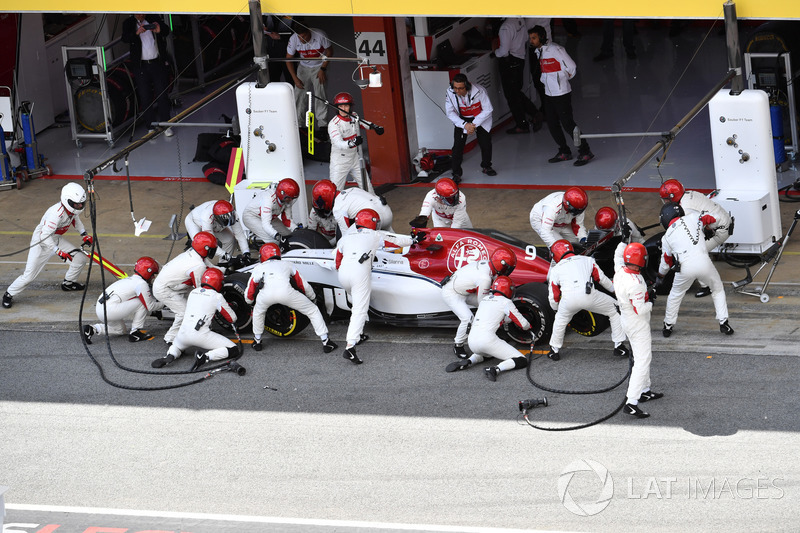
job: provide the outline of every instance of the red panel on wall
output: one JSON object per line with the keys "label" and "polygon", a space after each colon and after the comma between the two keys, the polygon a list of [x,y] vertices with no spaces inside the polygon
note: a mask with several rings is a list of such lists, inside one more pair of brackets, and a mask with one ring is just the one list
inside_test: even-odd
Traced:
{"label": "red panel on wall", "polygon": [[[0,55],[0,86],[13,87],[13,70],[15,66],[17,46],[17,25],[18,15],[13,13],[0,13],[0,50],[5,50]],[[2,96],[7,96],[7,94],[2,94]]]}

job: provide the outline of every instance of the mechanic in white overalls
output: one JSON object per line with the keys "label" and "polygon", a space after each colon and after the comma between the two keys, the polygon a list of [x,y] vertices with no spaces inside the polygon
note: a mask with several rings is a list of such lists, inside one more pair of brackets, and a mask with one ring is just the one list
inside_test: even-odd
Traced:
{"label": "mechanic in white overalls", "polygon": [[8,288],[3,297],[2,304],[4,308],[11,308],[13,304],[13,297],[22,292],[41,272],[52,255],[56,255],[70,265],[61,284],[62,291],[84,290],[85,286],[77,281],[88,258],[62,236],[73,226],[80,234],[85,245],[92,245],[92,237],[88,235],[79,216],[83,212],[86,201],[86,193],[82,187],[76,183],[72,182],[62,187],[60,202],[53,205],[46,212],[32,234],[25,270]]}
{"label": "mechanic in white overalls", "polygon": [[254,350],[261,351],[263,347],[261,340],[267,311],[272,305],[279,304],[284,305],[301,313],[310,319],[315,332],[321,338],[324,353],[330,353],[338,346],[328,338],[328,328],[320,311],[315,304],[316,296],[314,289],[302,277],[292,263],[282,261],[279,247],[274,243],[266,243],[260,249],[260,263],[252,270],[245,294],[246,303],[251,304],[255,301],[253,315]]}
{"label": "mechanic in white overalls", "polygon": [[549,249],[558,239],[565,239],[574,243],[585,243],[587,236],[587,231],[584,224],[584,212],[588,205],[588,198],[585,192],[577,187],[572,187],[563,192],[553,192],[535,204],[530,213],[530,225]]}
{"label": "mechanic in white overalls", "polygon": [[371,209],[380,216],[379,229],[391,232],[393,232],[392,226],[393,216],[391,208],[389,207],[384,198],[358,188],[350,188],[338,193],[333,204],[333,216],[336,221],[339,230],[343,235],[352,224],[357,214],[362,210]]}
{"label": "mechanic in white overalls", "polygon": [[225,276],[222,271],[213,267],[207,269],[201,276],[199,286],[191,291],[187,300],[185,318],[166,356],[152,362],[152,367],[159,368],[168,365],[180,357],[188,347],[200,348],[195,354],[192,371],[196,370],[205,363],[240,356],[240,351],[236,344],[225,336],[210,330],[216,313],[230,323],[235,323],[237,316],[221,293]]}
{"label": "mechanic in white overalls", "polygon": [[452,178],[443,177],[438,180],[434,188],[425,195],[419,215],[411,223],[412,227],[425,228],[430,217],[434,227],[446,227],[454,229],[473,227],[466,209],[466,197]]}
{"label": "mechanic in white overalls", "polygon": [[556,311],[550,341],[550,350],[547,357],[557,362],[560,358],[559,352],[563,345],[566,328],[574,315],[583,310],[608,316],[610,323],[612,340],[615,346],[613,354],[620,357],[628,357],[629,349],[624,345],[625,335],[621,327],[615,301],[612,297],[598,289],[594,284],[599,284],[613,295],[614,291],[613,283],[598,266],[592,257],[575,254],[571,244],[564,239],[556,241],[551,248],[551,255],[556,264],[548,272],[548,297],[551,308]]}
{"label": "mechanic in white overalls", "polygon": [[470,306],[477,307],[483,298],[490,294],[491,285],[498,275],[507,276],[512,273],[516,265],[516,255],[509,249],[505,247],[499,247],[492,254],[489,260],[471,262],[464,265],[442,281],[442,297],[444,301],[460,321],[454,340],[454,354],[461,359],[468,357],[464,344],[467,340],[468,329],[473,320],[473,313]]}
{"label": "mechanic in white overalls", "polygon": [[[367,320],[371,293],[371,276],[373,259],[378,248],[387,247],[405,247],[422,241],[427,235],[423,232],[416,232],[414,238],[378,230],[380,218],[377,212],[371,209],[363,209],[354,218],[354,228],[343,235],[337,244],[335,260],[335,265],[341,285],[349,295],[352,303],[350,320],[346,336],[347,344],[343,356],[355,364],[363,363],[357,356],[355,346],[366,341],[369,337],[362,333]],[[356,191],[361,189],[348,189],[348,191]]]}
{"label": "mechanic in white overalls", "polygon": [[193,239],[196,234],[202,231],[210,232],[218,239],[219,247],[216,253],[221,256],[225,254],[232,255],[234,248],[234,243],[238,244],[239,252],[249,261],[250,255],[248,242],[242,225],[238,219],[231,203],[225,200],[216,201],[212,200],[199,205],[191,210],[187,215],[184,222],[189,238]]}
{"label": "mechanic in white overalls", "polygon": [[293,203],[300,195],[300,190],[296,181],[290,178],[285,178],[274,184],[267,189],[258,197],[253,199],[245,208],[242,216],[244,225],[264,243],[273,242],[283,246],[288,238],[297,226],[291,218],[291,207]]}
{"label": "mechanic in white overalls", "polygon": [[192,241],[192,248],[180,254],[167,263],[161,270],[153,285],[153,295],[174,313],[175,317],[172,325],[165,335],[164,340],[169,344],[173,342],[180,328],[186,309],[186,301],[191,290],[200,286],[200,279],[207,268],[213,266],[208,259],[216,254],[217,244],[216,238],[208,232],[199,232]]}
{"label": "mechanic in white overalls", "polygon": [[704,239],[703,229],[715,220],[711,214],[701,215],[695,212],[685,214],[683,208],[677,203],[669,202],[662,207],[660,217],[662,225],[666,230],[661,242],[663,254],[660,264],[656,286],[660,284],[671,268],[675,270],[674,281],[668,297],[662,333],[664,337],[670,337],[678,317],[678,313],[683,297],[694,281],[698,280],[710,287],[720,331],[728,336],[735,332],[728,322],[728,312],[724,288],[718,272],[711,261]]}
{"label": "mechanic in white overalls", "polygon": [[629,237],[631,242],[636,242],[645,243],[644,234],[639,226],[628,218],[624,225],[619,224],[619,218],[616,210],[610,207],[605,206],[598,209],[595,215],[595,229],[613,232],[615,236],[621,236],[627,241]]}
{"label": "mechanic in white overalls", "polygon": [[651,390],[650,367],[652,356],[652,345],[650,321],[655,291],[648,291],[646,283],[641,273],[646,264],[647,252],[642,243],[630,243],[620,242],[615,251],[615,274],[613,282],[620,312],[621,325],[630,343],[634,361],[626,395],[625,413],[640,418],[645,418],[650,415],[643,411],[637,404],[663,397],[663,393],[658,393]]}
{"label": "mechanic in white overalls", "polygon": [[[704,233],[706,247],[709,252],[715,248],[725,243],[733,231],[733,221],[730,213],[712,199],[697,191],[686,190],[678,180],[670,179],[663,183],[660,189],[660,196],[664,202],[669,201],[679,203],[685,212],[693,211],[703,215],[709,214],[716,220],[706,226]],[[703,297],[711,294],[711,289],[700,281],[701,288],[694,296]]]}
{"label": "mechanic in white overalls", "polygon": [[[152,313],[158,313],[159,318],[164,305],[153,297],[150,285],[159,270],[159,265],[153,258],[145,256],[138,259],[134,265],[134,274],[128,277],[116,281],[105,289],[97,301],[96,308],[97,317],[102,322],[92,325],[84,325],[82,332],[87,344],[92,344],[91,339],[94,334],[124,335],[127,331],[125,320],[132,319],[131,328],[128,335],[129,342],[138,342],[155,338],[142,329],[147,316]],[[104,317],[107,318],[108,327],[106,327]]]}
{"label": "mechanic in white overalls", "polygon": [[333,215],[333,205],[338,192],[335,185],[330,180],[324,179],[316,183],[312,189],[312,208],[309,213],[308,222],[308,229],[319,233],[325,237],[332,246],[336,241],[336,221]]}
{"label": "mechanic in white overalls", "polygon": [[359,147],[363,142],[363,138],[359,135],[360,127],[367,129],[358,119],[358,115],[351,113],[353,99],[350,93],[343,92],[336,95],[333,102],[339,111],[337,115],[329,122],[327,127],[331,146],[329,174],[331,180],[339,191],[344,189],[349,174],[360,188],[374,193],[371,181],[363,175]]}
{"label": "mechanic in white overalls", "polygon": [[506,276],[499,276],[493,283],[489,294],[480,301],[468,338],[469,345],[473,353],[469,358],[460,360],[450,364],[446,368],[447,373],[465,369],[474,364],[480,363],[486,358],[494,357],[503,360],[499,365],[484,368],[485,375],[491,381],[496,381],[498,374],[504,371],[527,367],[528,358],[521,355],[519,351],[497,336],[496,331],[500,325],[511,322],[523,330],[528,330],[532,327],[517,309],[512,299],[514,290],[513,282]]}

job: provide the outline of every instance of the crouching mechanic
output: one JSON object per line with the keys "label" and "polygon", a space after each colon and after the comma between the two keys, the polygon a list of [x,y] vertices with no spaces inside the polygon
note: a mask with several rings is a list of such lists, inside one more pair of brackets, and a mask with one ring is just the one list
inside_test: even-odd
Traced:
{"label": "crouching mechanic", "polygon": [[172,325],[165,335],[164,340],[169,344],[173,342],[181,326],[186,308],[186,301],[190,291],[199,286],[201,277],[208,267],[214,266],[206,259],[216,254],[217,244],[216,238],[208,232],[199,232],[192,241],[192,248],[180,254],[167,263],[160,272],[153,284],[153,295],[174,313],[175,317]]}
{"label": "crouching mechanic", "polygon": [[371,181],[362,174],[360,147],[364,139],[359,135],[360,127],[368,129],[359,119],[358,115],[351,112],[353,99],[350,93],[342,92],[335,96],[333,104],[338,109],[338,113],[328,124],[327,129],[331,145],[329,173],[330,179],[340,191],[344,189],[348,175],[352,176],[359,188],[374,193]]}
{"label": "crouching mechanic", "polygon": [[433,189],[425,195],[419,215],[409,223],[412,227],[423,228],[427,226],[428,218],[432,219],[433,227],[447,227],[455,229],[462,228],[473,228],[472,224],[466,209],[466,197],[460,190],[455,181],[450,178],[440,178]]}
{"label": "crouching mechanic", "polygon": [[393,214],[391,209],[384,198],[357,188],[352,188],[339,192],[336,196],[334,201],[332,213],[337,225],[339,232],[343,235],[353,223],[358,213],[364,210],[370,209],[376,212],[379,217],[379,224],[378,229],[393,232],[392,226],[393,218]]}
{"label": "crouching mechanic", "polygon": [[311,285],[305,282],[292,264],[280,260],[281,256],[279,247],[274,243],[267,243],[260,248],[261,263],[253,269],[248,283],[245,298],[248,304],[255,302],[253,313],[254,350],[261,351],[263,347],[261,340],[267,310],[273,305],[282,304],[301,313],[309,318],[315,332],[321,338],[324,353],[330,353],[338,346],[328,338],[328,330],[321,312],[314,303],[316,295]]}
{"label": "crouching mechanic", "polygon": [[194,347],[201,349],[196,352],[191,371],[195,371],[205,363],[240,356],[240,351],[234,342],[226,337],[210,330],[211,325],[217,313],[230,323],[235,323],[237,316],[221,294],[224,277],[222,271],[216,268],[209,268],[201,275],[199,287],[190,292],[186,305],[185,318],[166,356],[153,361],[152,366],[158,368],[168,365],[180,357],[187,348]]}
{"label": "crouching mechanic", "polygon": [[186,217],[184,222],[189,238],[193,239],[196,234],[202,231],[208,232],[215,236],[219,244],[217,254],[221,256],[225,254],[232,255],[234,250],[234,242],[238,245],[239,252],[245,260],[249,262],[250,254],[247,238],[241,224],[238,219],[231,203],[224,200],[215,201],[211,200],[192,209]]}
{"label": "crouching mechanic", "polygon": [[60,202],[53,205],[45,212],[40,222],[34,230],[31,239],[26,267],[23,273],[11,284],[3,295],[2,304],[4,308],[11,308],[13,304],[13,297],[22,292],[41,273],[50,257],[54,254],[70,265],[61,284],[62,291],[84,290],[85,286],[77,281],[87,261],[87,257],[62,236],[73,226],[80,234],[85,245],[92,245],[92,237],[88,235],[79,216],[83,212],[86,201],[86,193],[79,184],[72,182],[61,188]]}
{"label": "crouching mechanic", "polygon": [[614,299],[596,288],[595,284],[599,284],[609,292],[614,293],[613,283],[598,267],[594,259],[588,256],[576,255],[570,243],[562,238],[551,246],[551,255],[556,264],[550,270],[548,276],[548,298],[552,309],[556,311],[550,341],[550,350],[547,357],[557,362],[560,358],[559,352],[562,347],[566,328],[575,314],[582,310],[602,314],[609,318],[614,346],[613,355],[626,358],[630,352],[624,343],[625,335],[621,327]]}
{"label": "crouching mechanic", "polygon": [[[396,247],[410,246],[424,240],[427,235],[423,232],[416,232],[410,237],[379,230],[380,220],[378,213],[371,209],[364,209],[355,216],[354,223],[355,228],[344,234],[337,244],[335,260],[335,265],[341,285],[349,295],[352,303],[350,320],[346,336],[347,344],[342,357],[356,364],[362,364],[361,359],[357,356],[355,346],[368,340],[368,336],[362,333],[367,320],[371,293],[371,278],[373,259],[378,248],[387,246]],[[357,191],[361,189],[348,189],[348,191]]]}
{"label": "crouching mechanic", "polygon": [[470,306],[477,307],[484,297],[490,294],[490,290],[493,282],[498,275],[509,276],[513,271],[516,265],[516,255],[509,249],[505,247],[500,247],[493,252],[488,261],[476,261],[465,265],[458,269],[442,282],[442,298],[460,321],[454,340],[454,354],[461,359],[468,357],[464,344],[467,340],[468,329],[473,320],[473,313]]}
{"label": "crouching mechanic", "polygon": [[297,227],[296,223],[291,219],[291,207],[293,203],[300,195],[300,190],[296,181],[290,178],[284,178],[261,194],[260,198],[254,199],[245,208],[242,216],[244,225],[264,243],[275,242],[281,247],[285,246],[286,240]]}
{"label": "crouching mechanic", "polygon": [[703,237],[703,229],[715,220],[710,214],[702,215],[696,212],[685,213],[682,207],[676,203],[670,202],[661,207],[660,220],[666,231],[661,242],[663,254],[660,262],[656,286],[660,285],[666,275],[671,269],[676,271],[672,287],[668,296],[662,333],[664,337],[669,337],[677,320],[680,305],[686,293],[696,279],[710,288],[720,331],[729,336],[735,332],[728,322],[728,311],[724,287],[718,272],[711,261]]}
{"label": "crouching mechanic", "polygon": [[577,187],[572,187],[563,192],[552,193],[535,204],[530,213],[530,225],[549,249],[558,239],[565,239],[574,243],[586,243],[587,231],[584,224],[584,212],[588,205],[588,198],[585,192]]}
{"label": "crouching mechanic", "polygon": [[504,324],[510,321],[523,330],[530,330],[531,326],[517,309],[512,299],[515,286],[508,276],[499,276],[492,285],[490,294],[483,298],[478,307],[468,338],[468,342],[473,354],[467,359],[459,360],[447,366],[445,371],[450,372],[462,370],[481,362],[486,358],[494,357],[503,360],[498,365],[484,368],[485,375],[491,381],[496,381],[498,374],[504,371],[527,367],[528,361],[527,357],[521,356],[519,351],[497,336],[496,332],[499,325]]}
{"label": "crouching mechanic", "polygon": [[648,291],[646,283],[641,273],[646,264],[647,251],[641,243],[626,244],[621,241],[615,251],[615,274],[613,282],[620,311],[620,320],[621,326],[630,343],[634,361],[629,381],[624,409],[624,413],[640,418],[645,418],[650,415],[641,409],[638,404],[663,397],[663,393],[658,393],[651,390],[650,370],[652,351],[650,320],[655,291]]}
{"label": "crouching mechanic", "polygon": [[[714,221],[709,223],[704,230],[706,248],[708,252],[725,243],[733,231],[733,220],[729,212],[710,198],[697,191],[686,191],[681,183],[674,179],[669,179],[663,183],[660,189],[660,195],[663,202],[674,202],[679,204],[686,212],[693,211],[698,213],[702,216],[707,215],[713,217]],[[711,294],[711,289],[700,280],[700,289],[694,296],[703,297]]]}
{"label": "crouching mechanic", "polygon": [[[155,338],[142,329],[146,318],[150,314],[156,314],[160,319],[160,312],[163,308],[164,304],[155,300],[151,292],[151,283],[159,271],[159,265],[153,258],[145,256],[136,261],[133,275],[119,280],[110,285],[97,300],[96,309],[97,318],[102,322],[92,325],[85,325],[82,332],[87,344],[92,344],[91,337],[95,334],[123,335],[127,331],[125,321],[132,318],[131,328],[128,337],[129,342],[138,342]],[[108,324],[107,329],[104,321]]]}
{"label": "crouching mechanic", "polygon": [[335,244],[336,240],[336,229],[337,225],[332,212],[335,199],[338,193],[335,185],[329,180],[321,180],[316,183],[312,189],[312,208],[309,214],[308,221],[308,229],[318,232],[326,238],[331,245]]}

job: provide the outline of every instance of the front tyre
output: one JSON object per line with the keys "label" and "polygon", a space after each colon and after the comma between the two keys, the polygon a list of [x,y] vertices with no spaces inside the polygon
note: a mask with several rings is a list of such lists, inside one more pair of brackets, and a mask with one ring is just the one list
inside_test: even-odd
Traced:
{"label": "front tyre", "polygon": [[531,338],[533,334],[534,344],[538,344],[549,341],[554,318],[554,314],[549,305],[546,286],[541,283],[529,283],[517,287],[513,300],[517,308],[530,324],[532,328],[527,331],[520,328],[512,322],[509,326],[507,334],[510,339],[520,345],[531,346]]}

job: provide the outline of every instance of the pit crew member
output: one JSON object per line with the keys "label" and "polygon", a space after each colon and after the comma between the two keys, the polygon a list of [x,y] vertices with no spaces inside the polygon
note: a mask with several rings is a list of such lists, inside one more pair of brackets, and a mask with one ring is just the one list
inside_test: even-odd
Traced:
{"label": "pit crew member", "polygon": [[189,238],[193,239],[196,234],[202,231],[208,232],[215,236],[219,244],[217,254],[221,256],[225,254],[232,255],[234,248],[234,241],[238,246],[239,251],[245,259],[250,260],[250,253],[246,235],[231,203],[225,200],[216,201],[212,200],[199,205],[191,210],[187,215],[184,222]]}
{"label": "pit crew member", "polygon": [[337,225],[333,213],[333,205],[338,192],[332,181],[325,179],[316,183],[312,189],[312,208],[309,213],[308,222],[308,229],[315,231],[326,237],[330,244],[334,245],[336,241],[336,229]]}
{"label": "pit crew member", "polygon": [[363,138],[359,134],[359,127],[367,128],[360,122],[357,114],[351,112],[353,101],[352,94],[343,92],[336,95],[333,102],[339,113],[329,122],[327,127],[331,146],[329,174],[331,180],[338,190],[343,190],[349,174],[360,188],[375,193],[371,181],[363,175],[361,161],[360,146],[363,142]]}
{"label": "pit crew member", "polygon": [[392,226],[393,216],[392,211],[384,198],[357,188],[351,188],[340,192],[335,198],[333,206],[333,216],[336,221],[339,230],[343,235],[352,224],[357,214],[361,211],[367,209],[371,209],[377,213],[380,217],[378,229],[393,232]]}
{"label": "pit crew member", "polygon": [[466,209],[466,197],[460,190],[455,181],[450,178],[443,177],[438,180],[434,188],[425,195],[419,215],[410,223],[414,227],[423,228],[427,226],[428,219],[432,219],[433,227],[447,227],[455,229],[473,227]]}
{"label": "pit crew member", "polygon": [[280,246],[284,246],[289,235],[296,229],[297,225],[291,218],[291,207],[293,203],[300,195],[300,190],[296,181],[291,178],[284,178],[264,191],[259,198],[254,198],[244,210],[242,216],[244,225],[259,239],[265,243],[274,242]]}
{"label": "pit crew member", "polygon": [[553,192],[535,204],[530,213],[530,225],[549,249],[558,239],[565,239],[573,243],[586,243],[587,231],[584,224],[584,212],[588,205],[588,197],[583,189],[576,187],[572,187],[563,192]]}

